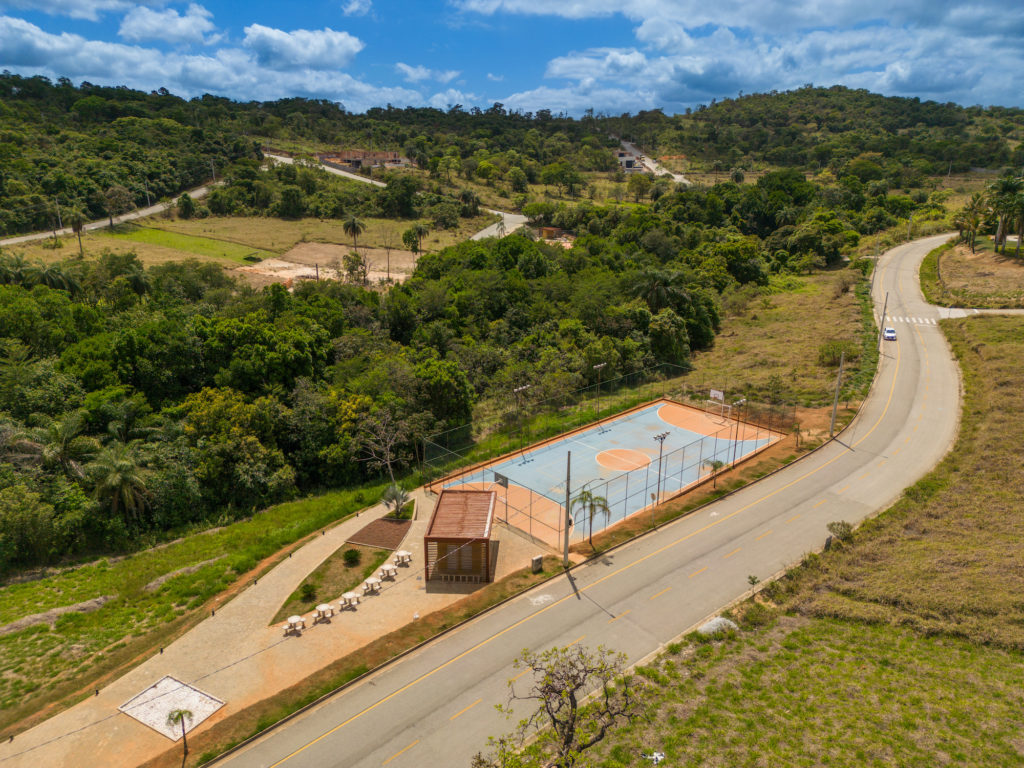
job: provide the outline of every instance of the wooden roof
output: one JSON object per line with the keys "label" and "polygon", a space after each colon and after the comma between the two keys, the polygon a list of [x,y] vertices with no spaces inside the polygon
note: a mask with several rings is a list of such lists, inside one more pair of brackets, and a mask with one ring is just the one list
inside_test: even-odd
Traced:
{"label": "wooden roof", "polygon": [[495,491],[444,489],[438,499],[424,538],[445,539],[489,539],[496,496]]}

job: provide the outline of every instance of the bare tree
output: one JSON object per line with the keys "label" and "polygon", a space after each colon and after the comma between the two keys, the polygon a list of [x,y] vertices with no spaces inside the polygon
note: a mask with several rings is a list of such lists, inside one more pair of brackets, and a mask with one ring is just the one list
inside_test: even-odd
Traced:
{"label": "bare tree", "polygon": [[627,656],[602,647],[592,651],[583,646],[576,645],[569,647],[553,648],[538,654],[525,648],[513,664],[516,669],[524,668],[535,673],[530,689],[524,693],[516,692],[515,679],[509,681],[510,692],[508,704],[498,708],[510,716],[513,701],[528,701],[537,704],[532,713],[520,721],[513,734],[490,740],[494,756],[477,755],[472,764],[478,768],[509,768],[523,764],[515,748],[524,744],[531,735],[538,731],[537,748],[551,752],[555,768],[574,768],[583,752],[602,740],[613,726],[639,714],[641,702],[630,678],[623,676]]}
{"label": "bare tree", "polygon": [[407,424],[395,417],[391,411],[382,408],[364,417],[361,426],[363,460],[368,461],[373,468],[386,468],[392,485],[397,485],[393,470],[396,459],[396,449],[402,437],[407,432]]}

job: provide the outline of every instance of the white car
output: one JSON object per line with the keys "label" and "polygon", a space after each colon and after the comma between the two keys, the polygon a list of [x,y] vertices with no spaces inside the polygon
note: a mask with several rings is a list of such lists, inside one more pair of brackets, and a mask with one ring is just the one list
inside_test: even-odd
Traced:
{"label": "white car", "polygon": [[887,341],[894,341],[897,339],[896,330],[891,327],[886,327],[883,332],[883,339]]}

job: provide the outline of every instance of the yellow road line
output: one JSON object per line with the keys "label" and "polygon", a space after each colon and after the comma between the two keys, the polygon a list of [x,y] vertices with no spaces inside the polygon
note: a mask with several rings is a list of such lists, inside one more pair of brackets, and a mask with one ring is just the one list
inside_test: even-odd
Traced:
{"label": "yellow road line", "polygon": [[527,674],[532,670],[528,668],[514,677],[513,676],[512,681],[515,681],[519,679]]}
{"label": "yellow road line", "polygon": [[772,533],[773,532],[771,529],[767,531],[758,536],[758,537],[754,540],[759,541]]}
{"label": "yellow road line", "polygon": [[694,572],[690,574],[688,578],[693,578],[708,570],[708,566],[705,566]]}
{"label": "yellow road line", "polygon": [[786,521],[787,524],[791,523],[796,520],[802,516],[800,514],[796,514],[790,518]]}
{"label": "yellow road line", "polygon": [[585,634],[580,636],[576,639],[567,645],[567,647],[571,647],[579,643],[584,639],[586,635]]}
{"label": "yellow road line", "polygon": [[[819,472],[845,456],[868,439],[884,420],[892,403],[902,355],[897,346],[894,371],[887,400],[878,419],[852,447],[787,483],[757,499],[693,531],[665,544],[632,562],[606,574],[578,591],[588,591],[610,579],[630,570],[696,536],[725,522],[796,485]],[[428,671],[345,720],[268,767],[276,768],[361,717],[377,709],[399,695],[526,623],[542,615],[569,600],[576,598],[576,592],[571,592],[565,596],[522,618],[434,668]]]}
{"label": "yellow road line", "polygon": [[631,609],[627,609],[615,617],[614,617],[608,621],[609,624],[618,620],[626,615],[631,612]]}
{"label": "yellow road line", "polygon": [[418,739],[403,749],[393,755],[383,762],[382,766],[389,764],[393,760],[406,752],[411,749],[418,744],[420,740]]}
{"label": "yellow road line", "polygon": [[838,491],[837,490],[837,494],[841,494],[843,493],[851,487],[848,483],[847,485],[842,488]]}
{"label": "yellow road line", "polygon": [[482,698],[478,698],[478,699],[455,714],[450,717],[450,721],[457,719],[460,716],[477,705],[482,702]]}
{"label": "yellow road line", "polygon": [[727,559],[732,556],[741,551],[741,548],[738,547],[726,555],[724,555],[722,559]]}
{"label": "yellow road line", "polygon": [[816,508],[826,503],[826,499],[820,499],[814,506],[814,508]]}
{"label": "yellow road line", "polygon": [[653,600],[671,590],[671,587],[666,587],[666,588],[658,592],[650,597],[649,600]]}
{"label": "yellow road line", "polygon": [[870,476],[870,471],[863,473],[862,475],[858,477],[858,481],[866,478]]}

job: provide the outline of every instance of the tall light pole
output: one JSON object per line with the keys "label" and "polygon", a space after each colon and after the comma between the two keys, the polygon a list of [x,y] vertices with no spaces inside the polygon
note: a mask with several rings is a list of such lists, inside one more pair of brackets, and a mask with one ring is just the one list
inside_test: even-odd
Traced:
{"label": "tall light pole", "polygon": [[[733,460],[732,462],[734,468],[737,456],[738,443],[740,438],[740,431],[739,427],[740,423],[738,416],[734,417],[736,425],[736,438],[733,443]],[[746,403],[746,397],[734,402],[732,407],[735,408]]]}
{"label": "tall light pole", "polygon": [[524,452],[525,444],[523,440],[523,429],[520,404],[520,400],[522,393],[529,389],[531,385],[527,384],[512,389],[516,400],[516,409],[517,423],[519,427],[521,456],[525,462],[526,460]]}
{"label": "tall light pole", "polygon": [[595,364],[591,367],[597,372],[598,378],[597,396],[598,410],[598,418],[600,421],[601,407],[601,379],[602,369],[606,367],[607,363],[602,361],[601,363]]}
{"label": "tall light pole", "polygon": [[663,447],[665,439],[669,436],[670,432],[663,432],[653,437],[659,444],[658,474],[656,484],[656,493],[654,503],[652,506],[652,527],[654,523],[654,508],[660,501],[660,489],[662,470]]}

